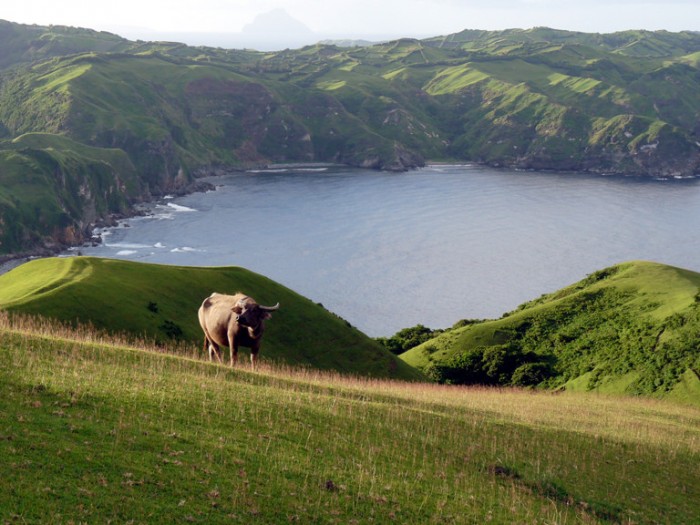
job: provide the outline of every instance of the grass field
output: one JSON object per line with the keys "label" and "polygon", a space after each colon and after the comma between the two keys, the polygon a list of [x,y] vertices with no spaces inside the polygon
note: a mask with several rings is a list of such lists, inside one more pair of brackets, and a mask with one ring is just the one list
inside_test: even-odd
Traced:
{"label": "grass field", "polygon": [[252,373],[169,353],[167,348],[130,347],[87,329],[79,333],[50,322],[0,317],[0,493],[0,519],[4,523],[650,523],[697,523],[700,519],[700,469],[700,409],[656,400],[583,394],[551,394],[513,389],[466,388],[351,377],[325,372],[268,367]]}
{"label": "grass field", "polygon": [[[267,322],[260,355],[261,360],[309,366],[369,376],[420,379],[422,375],[345,321],[314,302],[265,277],[240,267],[187,267],[150,264],[86,257],[37,259],[0,276],[0,309],[31,315],[40,315],[62,322],[90,324],[96,328],[152,340],[162,344],[185,344],[192,348],[202,348],[203,336],[197,317],[197,311],[203,300],[213,292],[233,294],[239,291],[249,295],[265,306],[280,303],[280,310]],[[246,361],[248,348],[241,348]]]}

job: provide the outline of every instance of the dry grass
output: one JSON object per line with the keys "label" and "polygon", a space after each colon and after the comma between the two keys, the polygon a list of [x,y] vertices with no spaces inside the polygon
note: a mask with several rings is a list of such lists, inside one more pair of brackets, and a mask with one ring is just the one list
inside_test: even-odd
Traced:
{"label": "dry grass", "polygon": [[[369,395],[413,403],[417,409],[457,413],[464,411],[498,422],[522,424],[554,429],[562,428],[596,437],[604,437],[630,443],[638,443],[673,449],[683,449],[695,453],[700,452],[700,409],[653,398],[587,393],[545,392],[528,389],[443,385],[361,377],[303,367],[295,367],[263,360],[254,373],[245,364],[238,369],[240,373],[271,381],[282,381],[286,384],[298,383],[298,387],[306,390],[310,385],[336,394]],[[0,311],[0,330],[86,344],[120,348],[150,353],[168,354],[200,361],[207,361],[200,349],[190,345],[168,346],[156,345],[152,340],[108,334],[84,325],[73,327],[38,317],[13,315]]]}
{"label": "dry grass", "polygon": [[45,523],[127,521],[219,523],[279,522],[338,523],[641,523],[699,517],[690,503],[700,492],[697,470],[699,410],[651,400],[583,395],[555,395],[524,390],[471,388],[368,379],[266,363],[253,373],[245,365],[235,369],[204,361],[197,348],[179,348],[176,355],[149,342],[109,336],[87,327],[72,328],[35,318],[0,316],[0,454],[9,459],[0,466],[0,520],[41,521]]}
{"label": "dry grass", "polygon": [[364,393],[380,394],[414,402],[429,408],[433,406],[449,410],[474,412],[496,421],[537,426],[555,429],[564,428],[596,437],[602,436],[626,442],[650,444],[664,447],[681,448],[700,453],[700,408],[650,398],[586,393],[545,392],[527,389],[445,385],[359,378],[324,372],[272,366],[261,367],[260,372],[269,376],[288,379],[292,378],[300,382]]}

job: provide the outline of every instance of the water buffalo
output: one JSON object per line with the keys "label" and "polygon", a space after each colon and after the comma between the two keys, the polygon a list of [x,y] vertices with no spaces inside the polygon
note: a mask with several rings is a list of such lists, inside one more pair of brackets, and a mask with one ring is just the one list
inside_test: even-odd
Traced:
{"label": "water buffalo", "polygon": [[228,346],[230,350],[230,363],[233,367],[237,362],[238,347],[242,345],[251,349],[251,367],[255,368],[257,358],[264,329],[264,320],[269,319],[272,311],[279,309],[279,303],[272,307],[259,305],[251,298],[241,293],[230,295],[214,293],[204,300],[198,311],[199,322],[204,332],[204,348],[209,354],[209,359],[213,361],[212,354],[222,363],[218,346]]}

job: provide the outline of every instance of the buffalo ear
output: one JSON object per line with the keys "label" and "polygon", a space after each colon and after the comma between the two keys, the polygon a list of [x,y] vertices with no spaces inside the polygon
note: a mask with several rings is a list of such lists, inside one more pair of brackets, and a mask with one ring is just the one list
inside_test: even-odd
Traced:
{"label": "buffalo ear", "polygon": [[271,313],[267,312],[265,312],[262,317],[263,320],[266,320],[271,318],[272,317]]}
{"label": "buffalo ear", "polygon": [[241,306],[237,305],[235,305],[232,309],[233,312],[240,315],[241,314],[243,310]]}

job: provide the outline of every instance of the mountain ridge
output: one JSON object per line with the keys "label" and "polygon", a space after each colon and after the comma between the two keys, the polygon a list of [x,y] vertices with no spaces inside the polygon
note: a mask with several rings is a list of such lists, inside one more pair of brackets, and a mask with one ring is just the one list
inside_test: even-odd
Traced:
{"label": "mountain ridge", "polygon": [[[92,168],[70,164],[24,163],[32,177],[56,178],[52,207],[61,211],[54,222],[69,224],[79,238],[88,239],[93,216],[83,210],[102,209],[99,219],[130,209],[134,203],[175,191],[192,191],[199,175],[282,162],[332,162],[367,168],[400,171],[422,166],[426,159],[475,163],[528,170],[554,170],[667,178],[696,176],[700,171],[700,101],[696,95],[700,82],[700,34],[632,31],[600,36],[541,28],[500,31],[467,31],[433,39],[401,39],[365,47],[343,48],[331,44],[274,52],[193,47],[171,42],[133,42],[111,34],[73,28],[30,26],[0,22],[0,48],[6,50],[0,74],[0,157],[16,163],[16,148],[10,153],[12,141],[29,133],[63,136],[90,147],[123,150],[137,172],[131,188],[78,198],[72,208],[64,202],[71,186],[85,186]],[[23,222],[9,232],[9,217],[30,216],[32,203],[14,196],[23,194],[20,177],[0,175],[0,254],[63,244],[53,230]],[[34,159],[55,156],[56,149],[36,144],[21,151]]]}

